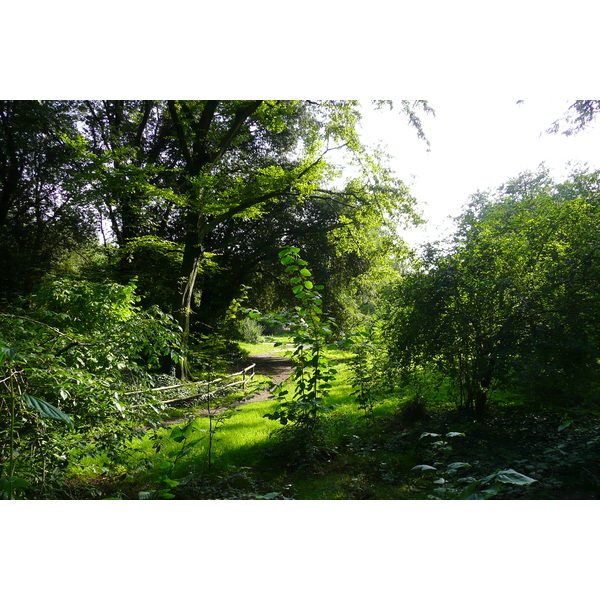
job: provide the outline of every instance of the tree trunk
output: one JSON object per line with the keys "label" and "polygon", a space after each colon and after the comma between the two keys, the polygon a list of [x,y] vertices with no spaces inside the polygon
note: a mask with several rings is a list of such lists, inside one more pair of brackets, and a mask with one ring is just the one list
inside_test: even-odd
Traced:
{"label": "tree trunk", "polygon": [[484,374],[480,379],[478,383],[478,388],[475,400],[475,413],[480,416],[484,414],[487,404],[488,396],[494,370],[495,359],[491,357],[489,365]]}
{"label": "tree trunk", "polygon": [[[184,353],[188,350],[192,316],[194,307],[194,292],[204,253],[203,242],[205,237],[200,235],[200,215],[193,213],[188,215],[184,246],[184,252],[182,260],[177,296],[174,303],[174,314],[182,330],[182,345]],[[177,368],[177,376],[184,380],[190,377],[188,360],[184,357],[183,361]]]}

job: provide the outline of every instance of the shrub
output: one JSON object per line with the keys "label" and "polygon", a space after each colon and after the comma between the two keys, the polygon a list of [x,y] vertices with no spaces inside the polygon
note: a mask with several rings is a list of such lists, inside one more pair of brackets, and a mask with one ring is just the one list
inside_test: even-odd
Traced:
{"label": "shrub", "polygon": [[399,417],[402,423],[406,425],[411,425],[429,419],[429,415],[427,409],[425,397],[416,394],[416,396],[404,403],[399,410]]}
{"label": "shrub", "polygon": [[[180,353],[178,325],[156,307],[146,311],[139,310],[134,285],[94,284],[69,278],[48,280],[23,306],[12,307],[12,312],[0,314],[1,347],[4,358],[0,363],[0,431],[10,431],[11,446],[0,442],[0,464],[12,460],[9,477],[16,473],[25,474],[29,482],[45,482],[47,472],[56,479],[66,465],[68,444],[78,443],[77,436],[94,428],[97,446],[114,449],[119,443],[119,434],[155,417],[158,409],[147,396],[124,394],[133,378],[138,384],[148,377],[147,367],[157,366],[163,354],[177,361]],[[65,435],[62,421],[74,427],[77,433]]]}
{"label": "shrub", "polygon": [[260,323],[253,319],[247,317],[242,319],[237,323],[236,332],[238,338],[241,341],[252,344],[257,344],[261,341],[263,333],[263,329]]}

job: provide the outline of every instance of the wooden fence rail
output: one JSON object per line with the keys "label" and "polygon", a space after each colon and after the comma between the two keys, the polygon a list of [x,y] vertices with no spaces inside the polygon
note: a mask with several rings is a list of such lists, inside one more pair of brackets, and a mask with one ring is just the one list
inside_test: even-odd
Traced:
{"label": "wooden fence rail", "polygon": [[185,386],[187,384],[179,384],[175,385],[166,386],[145,390],[138,390],[125,392],[123,395],[125,396],[132,395],[141,394],[151,392],[163,391],[171,389],[175,389],[180,388]]}
{"label": "wooden fence rail", "polygon": [[[229,375],[223,378],[218,378],[208,382],[200,382],[196,385],[205,387],[206,390],[190,396],[161,401],[160,404],[165,404],[182,401],[187,401],[195,399],[201,399],[209,397],[231,387],[241,385],[244,392],[247,384],[254,378],[256,364],[254,363],[243,369],[235,373]],[[155,392],[177,389],[187,386],[189,384],[178,384],[174,385],[166,386],[144,390],[137,390],[125,392],[123,395],[127,396]],[[233,378],[241,376],[241,380],[231,382],[211,390],[210,387],[214,384]],[[250,375],[247,371],[251,371]]]}

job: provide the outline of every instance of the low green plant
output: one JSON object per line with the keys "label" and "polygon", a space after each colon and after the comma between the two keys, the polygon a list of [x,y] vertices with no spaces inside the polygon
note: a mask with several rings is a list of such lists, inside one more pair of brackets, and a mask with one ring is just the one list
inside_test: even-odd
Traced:
{"label": "low green plant", "polygon": [[377,342],[377,329],[370,327],[356,333],[352,338],[351,347],[354,353],[350,362],[353,373],[351,381],[353,389],[352,395],[360,408],[364,412],[366,421],[373,421],[373,413],[375,405],[381,401],[382,378],[378,359],[381,355],[381,350]]}
{"label": "low green plant", "polygon": [[203,434],[209,433],[202,426],[200,419],[193,419],[183,426],[174,426],[168,430],[167,436],[157,432],[153,436],[154,441],[153,446],[155,453],[155,457],[148,459],[150,464],[157,462],[161,465],[166,465],[166,469],[160,470],[155,476],[154,483],[158,485],[154,489],[139,491],[139,499],[145,500],[152,499],[172,499],[176,497],[172,490],[178,486],[189,482],[192,476],[191,474],[178,478],[173,475],[181,460],[189,456],[197,445],[202,442],[204,438]]}
{"label": "low green plant", "polygon": [[416,395],[402,404],[398,412],[398,415],[401,422],[406,425],[413,425],[418,422],[426,420],[429,418],[426,399],[422,396]]}
{"label": "low green plant", "polygon": [[260,324],[256,320],[246,317],[238,322],[237,327],[237,335],[239,336],[240,340],[249,344],[258,344],[262,341],[263,330]]}
{"label": "low green plant", "polygon": [[457,461],[446,464],[444,460],[438,460],[444,455],[452,451],[450,439],[464,436],[464,433],[451,431],[445,434],[426,432],[421,435],[419,439],[430,438],[436,439],[430,444],[434,450],[434,457],[439,458],[432,464],[421,464],[414,466],[412,470],[427,474],[435,473],[436,478],[431,481],[432,488],[428,498],[433,499],[468,499],[473,500],[490,499],[496,496],[506,484],[521,486],[528,486],[538,481],[511,469],[499,470],[485,477],[479,478],[468,476],[462,476],[463,472],[473,466],[469,463]]}
{"label": "low green plant", "polygon": [[[38,291],[21,304],[12,306],[11,311],[0,314],[0,330],[3,338],[0,365],[0,403],[7,409],[0,412],[0,431],[5,431],[7,444],[0,443],[0,458],[8,467],[8,477],[12,477],[17,466],[30,482],[29,496],[37,497],[44,489],[58,486],[68,462],[70,447],[85,440],[99,450],[118,454],[117,449],[131,432],[152,423],[161,411],[151,395],[126,393],[133,387],[152,387],[149,369],[159,367],[161,355],[177,360],[180,354],[178,328],[174,321],[155,307],[144,311],[138,308],[134,285],[95,284],[66,277],[47,280]],[[72,425],[75,433],[67,433],[58,426],[59,421]],[[33,414],[42,414],[43,419],[35,419]]]}
{"label": "low green plant", "polygon": [[[28,487],[29,483],[26,479],[16,476],[17,456],[27,450],[21,446],[17,452],[17,431],[16,422],[18,417],[21,422],[30,423],[34,428],[39,425],[38,420],[32,419],[33,413],[38,412],[39,416],[59,420],[73,428],[73,423],[68,415],[44,400],[25,393],[25,381],[22,374],[27,371],[27,357],[19,353],[18,348],[8,348],[0,343],[0,366],[5,376],[1,383],[5,385],[5,393],[0,395],[0,400],[8,405],[8,461],[5,460],[4,451],[0,451],[2,459],[2,466],[7,465],[0,473],[0,497],[7,499],[14,499],[17,492]],[[34,441],[39,438],[39,434],[36,430]]]}

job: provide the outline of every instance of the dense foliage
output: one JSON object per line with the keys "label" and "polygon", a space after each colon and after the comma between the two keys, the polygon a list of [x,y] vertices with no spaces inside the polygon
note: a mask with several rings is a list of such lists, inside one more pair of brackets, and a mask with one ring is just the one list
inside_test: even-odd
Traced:
{"label": "dense foliage", "polygon": [[[45,485],[47,473],[57,474],[66,461],[65,449],[75,440],[61,435],[65,423],[76,430],[79,436],[94,435],[97,448],[114,447],[120,432],[130,432],[132,428],[156,418],[159,410],[151,398],[125,395],[127,389],[152,382],[151,370],[158,368],[161,355],[180,361],[180,332],[175,322],[156,307],[143,312],[137,304],[134,285],[100,284],[64,278],[46,280],[29,299],[28,306],[14,306],[12,314],[0,313],[0,402],[2,407],[0,419],[0,456],[2,463],[11,465],[6,475],[12,478],[16,471],[27,485]],[[16,440],[19,448],[17,459],[12,463]]]}
{"label": "dense foliage", "polygon": [[437,369],[452,381],[459,405],[483,412],[494,388],[518,392],[527,399],[548,402],[580,403],[586,400],[597,400],[600,348],[598,276],[600,206],[597,174],[576,174],[563,184],[555,184],[544,170],[538,173],[525,174],[503,186],[496,194],[476,194],[459,221],[456,235],[449,245],[428,248],[418,269],[406,276],[396,289],[392,301],[393,313],[387,331],[387,344],[390,355],[405,375],[430,368]]}

